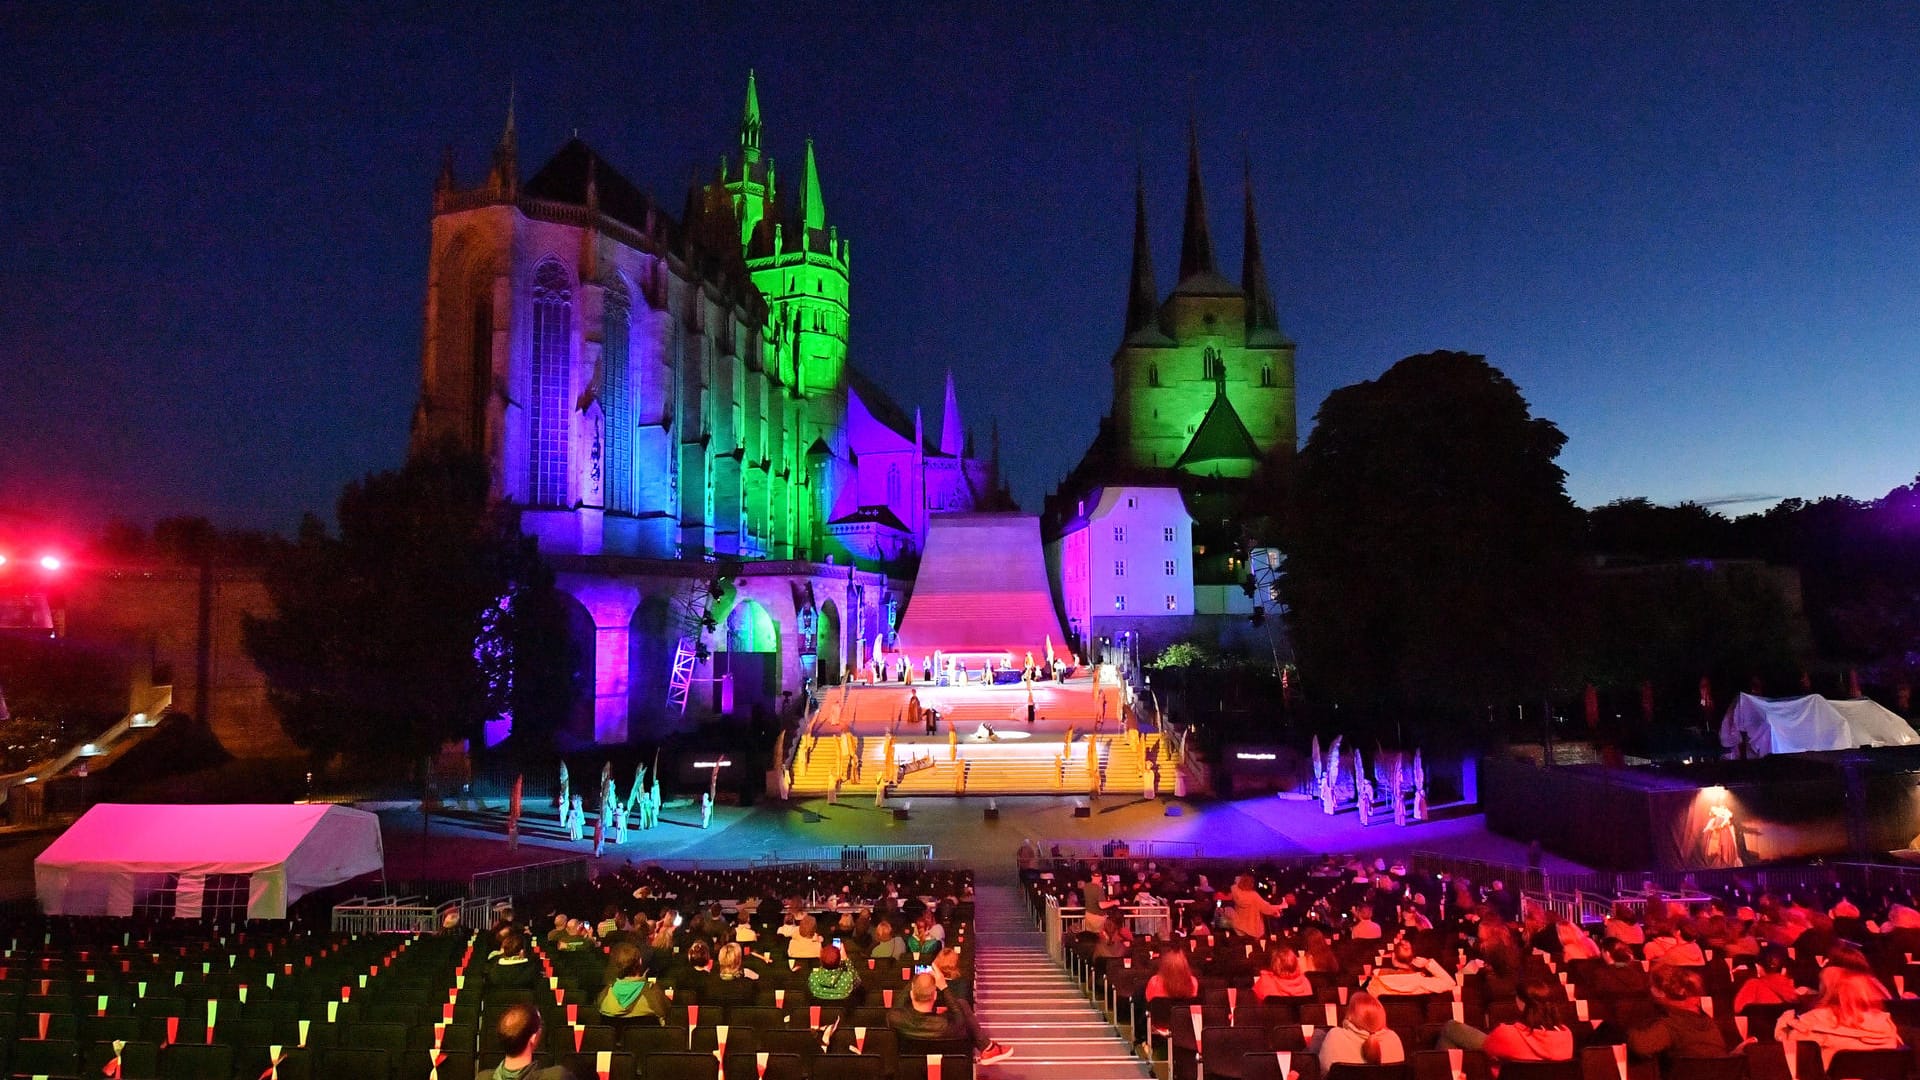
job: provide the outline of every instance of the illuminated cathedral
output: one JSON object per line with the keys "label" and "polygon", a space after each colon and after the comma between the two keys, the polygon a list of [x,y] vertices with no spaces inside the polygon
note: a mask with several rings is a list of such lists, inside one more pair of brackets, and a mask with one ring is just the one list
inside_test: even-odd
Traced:
{"label": "illuminated cathedral", "polygon": [[[671,213],[576,136],[523,181],[511,108],[484,181],[462,187],[449,156],[435,184],[421,388],[412,431],[415,448],[446,440],[483,451],[494,465],[495,494],[557,567],[563,589],[576,600],[592,690],[571,735],[609,743],[690,712],[787,703],[807,686],[828,682],[895,629],[904,586],[934,513],[1005,506],[997,463],[975,455],[949,371],[937,428],[895,403],[851,362],[850,242],[828,218],[812,140],[798,169],[780,173],[764,148],[758,91],[750,74],[737,152]],[[693,682],[692,703],[670,707],[676,673]]]}

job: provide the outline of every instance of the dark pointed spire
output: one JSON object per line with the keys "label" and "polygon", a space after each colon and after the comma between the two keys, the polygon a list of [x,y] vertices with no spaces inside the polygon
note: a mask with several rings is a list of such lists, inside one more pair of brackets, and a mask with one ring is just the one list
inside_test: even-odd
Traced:
{"label": "dark pointed spire", "polygon": [[752,166],[760,158],[762,125],[754,71],[750,69],[741,123],[740,138],[744,171],[750,171]]}
{"label": "dark pointed spire", "polygon": [[510,84],[509,104],[502,133],[494,152],[494,181],[497,187],[509,195],[516,193],[518,183],[517,168],[517,139],[515,113],[517,87]]}
{"label": "dark pointed spire", "polygon": [[1190,119],[1188,176],[1179,277],[1183,281],[1201,275],[1218,275],[1209,233],[1201,177],[1197,138],[1197,121]]}
{"label": "dark pointed spire", "polygon": [[1125,333],[1130,335],[1155,324],[1159,298],[1153,270],[1145,214],[1144,178],[1138,166],[1136,172],[1136,217],[1134,229],[1132,270],[1126,312]]}
{"label": "dark pointed spire", "polygon": [[1245,166],[1245,196],[1242,285],[1246,295],[1246,328],[1250,334],[1258,330],[1279,331],[1278,320],[1260,250],[1249,156]]}

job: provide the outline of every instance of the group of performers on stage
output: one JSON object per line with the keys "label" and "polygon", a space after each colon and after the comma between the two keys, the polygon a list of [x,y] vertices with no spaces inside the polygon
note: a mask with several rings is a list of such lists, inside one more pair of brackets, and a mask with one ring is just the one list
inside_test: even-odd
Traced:
{"label": "group of performers on stage", "polygon": [[[599,810],[592,823],[592,854],[601,856],[607,843],[624,844],[628,841],[630,825],[648,831],[661,825],[662,795],[657,758],[652,768],[651,784],[647,783],[649,772],[647,765],[638,765],[625,799],[620,798],[609,761],[601,769]],[[588,838],[584,795],[573,792],[568,765],[563,761],[559,764],[558,825],[574,843],[584,843]],[[524,777],[516,777],[510,794],[507,827],[510,848],[517,848],[523,804]],[[709,789],[701,795],[701,829],[709,828],[717,791],[720,762],[713,764]]]}
{"label": "group of performers on stage", "polygon": [[1371,776],[1360,748],[1354,748],[1351,755],[1351,785],[1343,784],[1344,759],[1341,752],[1344,736],[1336,737],[1326,755],[1322,758],[1318,735],[1312,741],[1311,753],[1315,792],[1326,814],[1334,815],[1351,800],[1363,826],[1372,824],[1379,797],[1386,793],[1390,813],[1396,826],[1428,820],[1427,779],[1420,750],[1415,749],[1410,756],[1403,751],[1376,750]]}

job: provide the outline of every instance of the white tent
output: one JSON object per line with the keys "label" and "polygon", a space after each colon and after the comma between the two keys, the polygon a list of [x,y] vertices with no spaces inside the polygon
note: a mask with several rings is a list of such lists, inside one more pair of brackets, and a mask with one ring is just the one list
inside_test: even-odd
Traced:
{"label": "white tent", "polygon": [[1792,698],[1764,698],[1742,693],[1727,711],[1720,727],[1720,742],[1729,750],[1738,750],[1743,733],[1748,741],[1751,756],[1772,754],[1920,744],[1920,735],[1901,717],[1869,699],[1831,700],[1815,694]]}
{"label": "white tent", "polygon": [[35,860],[36,891],[43,910],[52,915],[128,915],[169,901],[176,917],[199,917],[205,909],[237,908],[242,894],[249,918],[285,918],[287,906],[310,891],[384,869],[383,849],[378,817],[365,811],[327,804],[149,805],[99,804],[87,811]]}

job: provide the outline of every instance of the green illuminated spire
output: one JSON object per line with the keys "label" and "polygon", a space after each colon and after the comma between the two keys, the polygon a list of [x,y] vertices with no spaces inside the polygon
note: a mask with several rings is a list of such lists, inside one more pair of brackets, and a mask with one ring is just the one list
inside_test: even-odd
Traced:
{"label": "green illuminated spire", "polygon": [[754,72],[750,69],[741,123],[740,138],[743,163],[743,173],[751,171],[751,166],[760,159],[762,124]]}
{"label": "green illuminated spire", "polygon": [[812,138],[806,140],[804,167],[804,176],[800,207],[802,228],[808,232],[825,229],[825,216]]}
{"label": "green illuminated spire", "polygon": [[1125,333],[1129,335],[1156,324],[1159,297],[1153,271],[1145,214],[1144,183],[1143,177],[1137,168],[1136,177],[1136,219],[1134,228],[1132,272],[1126,312]]}
{"label": "green illuminated spire", "polygon": [[1181,259],[1178,275],[1183,282],[1200,275],[1218,276],[1209,233],[1201,178],[1197,139],[1197,122],[1190,120],[1189,143],[1189,162]]}
{"label": "green illuminated spire", "polygon": [[1249,335],[1261,330],[1278,332],[1279,326],[1260,250],[1249,159],[1245,167],[1245,211],[1243,253],[1242,286],[1246,294],[1246,325]]}

